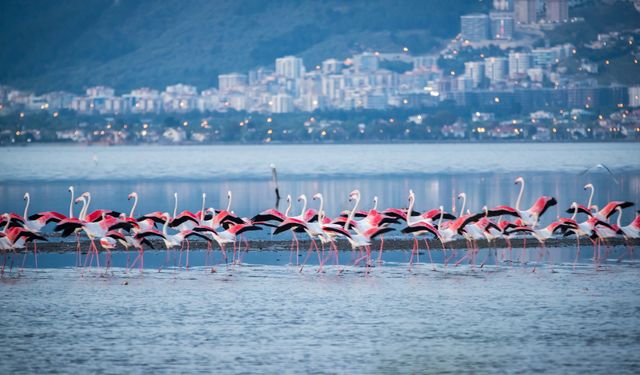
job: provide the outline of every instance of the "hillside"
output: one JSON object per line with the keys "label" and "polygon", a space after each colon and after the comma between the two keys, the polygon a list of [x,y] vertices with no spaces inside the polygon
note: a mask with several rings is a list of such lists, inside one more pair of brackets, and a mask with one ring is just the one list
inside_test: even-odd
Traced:
{"label": "hillside", "polygon": [[455,1],[442,8],[440,0],[355,0],[351,1],[255,0],[157,0],[74,0],[60,1],[36,0],[5,0],[0,3],[0,83],[40,92],[61,89],[78,91],[87,86],[101,84],[114,86],[120,91],[142,86],[161,88],[171,83],[184,82],[203,88],[217,85],[217,74],[232,71],[244,71],[257,66],[271,64],[276,57],[291,54],[302,56],[309,67],[328,57],[345,57],[360,50],[375,49],[399,51],[404,45],[417,53],[430,50],[441,40],[455,35],[459,28],[459,15],[488,8],[490,1]]}

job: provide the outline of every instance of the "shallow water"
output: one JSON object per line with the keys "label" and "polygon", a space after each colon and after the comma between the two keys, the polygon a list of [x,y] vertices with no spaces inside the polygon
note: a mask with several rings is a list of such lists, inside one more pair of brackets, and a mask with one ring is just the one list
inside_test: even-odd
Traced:
{"label": "shallow water", "polygon": [[250,262],[250,256],[242,266],[218,266],[215,274],[206,268],[125,273],[122,268],[105,278],[102,269],[84,270],[69,268],[26,269],[21,276],[6,276],[0,280],[1,322],[0,373],[87,372],[120,373],[124,372],[307,373],[490,373],[501,372],[606,373],[636,373],[640,362],[640,295],[637,284],[640,273],[637,262],[614,263],[597,272],[588,259],[582,259],[575,271],[571,264],[561,262],[539,266],[535,273],[530,266],[488,265],[482,269],[465,265],[458,267],[436,265],[437,272],[427,263],[415,265],[409,273],[406,263],[389,262],[366,273],[363,267],[348,267],[340,276],[332,265],[319,275],[313,265],[300,274],[297,267]]}
{"label": "shallow water", "polygon": [[[124,272],[135,253],[113,252],[113,270],[105,277],[104,268],[76,269],[76,254],[40,253],[37,270],[30,254],[21,273],[22,255],[9,259],[8,270],[0,280],[0,373],[165,373],[186,372],[227,373],[533,373],[636,373],[640,367],[640,292],[640,264],[628,256],[624,247],[614,248],[605,267],[594,267],[592,249],[584,247],[574,269],[575,249],[551,247],[541,262],[539,249],[500,251],[481,250],[475,265],[444,266],[442,252],[434,251],[435,272],[423,250],[418,264],[408,271],[409,251],[385,251],[382,265],[369,269],[348,266],[356,256],[348,251],[341,253],[342,274],[331,264],[318,274],[317,256],[310,256],[302,274],[289,252],[251,251],[242,254],[242,266],[228,266],[217,249],[213,258],[203,250],[190,251],[190,271],[185,271],[186,253],[145,251],[145,272]],[[179,192],[180,209],[199,210],[202,191],[208,193],[207,206],[226,207],[226,190],[234,191],[233,210],[244,217],[275,205],[268,163],[278,164],[281,194],[324,194],[329,215],[351,207],[346,195],[356,187],[363,192],[362,208],[369,208],[374,195],[380,196],[380,207],[406,207],[408,189],[417,191],[416,210],[452,205],[456,194],[463,191],[468,195],[467,207],[474,211],[485,205],[514,204],[519,190],[512,181],[522,174],[527,182],[522,206],[528,206],[540,195],[554,195],[560,203],[543,218],[551,221],[575,200],[586,203],[585,183],[596,185],[595,203],[601,206],[614,198],[640,202],[640,149],[634,144],[431,144],[427,145],[139,147],[74,147],[46,146],[0,149],[0,211],[24,211],[23,192],[31,192],[31,212],[46,210],[68,213],[68,185],[75,184],[77,193],[92,191],[92,209],[107,207],[128,213],[127,194],[135,189],[141,195],[137,213],[159,210],[173,212],[173,192]],[[614,171],[616,181],[602,168],[581,174],[584,169],[602,162]],[[261,231],[249,238],[269,238],[269,231]],[[626,210],[623,225],[634,215]],[[488,254],[485,267],[478,267]],[[459,249],[455,261],[464,256]]]}

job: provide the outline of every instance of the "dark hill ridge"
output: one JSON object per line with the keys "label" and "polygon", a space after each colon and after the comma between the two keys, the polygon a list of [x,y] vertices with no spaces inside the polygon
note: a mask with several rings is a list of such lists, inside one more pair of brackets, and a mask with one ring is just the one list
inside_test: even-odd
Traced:
{"label": "dark hill ridge", "polygon": [[370,49],[398,51],[406,45],[415,53],[429,51],[444,38],[449,38],[458,33],[460,14],[488,9],[491,1],[452,1],[443,6],[441,0],[354,0],[350,1],[256,0],[75,0],[59,1],[37,0],[3,0],[0,4],[0,83],[41,92],[59,89],[78,91],[87,86],[102,84],[114,86],[120,91],[142,86],[161,88],[169,84],[184,82],[203,88],[217,85],[217,73],[244,71],[258,66],[272,64],[276,57],[291,54],[302,56],[309,67],[329,57],[343,58],[355,52]]}

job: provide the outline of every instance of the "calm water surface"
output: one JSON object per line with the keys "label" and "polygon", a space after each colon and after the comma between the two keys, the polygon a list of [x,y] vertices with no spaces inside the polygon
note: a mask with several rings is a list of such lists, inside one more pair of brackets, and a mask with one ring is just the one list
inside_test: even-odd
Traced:
{"label": "calm water surface", "polygon": [[73,268],[25,270],[22,277],[3,278],[0,287],[2,305],[0,367],[1,373],[88,372],[120,373],[124,372],[291,373],[493,373],[497,372],[606,373],[636,373],[640,362],[640,294],[637,289],[639,266],[635,262],[610,266],[605,271],[596,271],[587,263],[574,270],[569,266],[541,267],[534,273],[528,268],[502,266],[481,269],[466,267],[433,270],[425,263],[408,272],[405,266],[386,265],[367,274],[360,270],[350,270],[339,276],[330,267],[325,274],[316,274],[311,268],[299,275],[295,267],[248,264],[211,273],[206,269],[125,275],[121,270],[106,278],[97,270],[83,272]]}
{"label": "calm water surface", "polygon": [[[575,270],[572,266],[574,252],[552,248],[546,262],[536,269],[491,262],[483,269],[466,265],[456,268],[422,263],[407,271],[407,251],[388,252],[385,265],[366,273],[360,268],[349,268],[339,276],[332,266],[320,275],[312,265],[301,273],[289,263],[289,253],[248,252],[241,267],[217,266],[214,274],[204,267],[204,251],[191,253],[192,270],[156,269],[165,262],[164,252],[147,252],[144,275],[117,268],[107,277],[102,270],[76,270],[74,254],[41,254],[38,271],[29,257],[23,273],[17,273],[19,258],[11,272],[0,279],[0,373],[164,373],[187,372],[224,373],[533,373],[637,373],[640,366],[640,264],[627,258],[619,264],[614,260],[628,250],[616,248],[607,267],[596,271],[586,247]],[[596,184],[595,204],[602,205],[613,198],[640,202],[640,148],[635,144],[534,144],[430,145],[139,147],[74,147],[52,146],[0,149],[0,211],[22,212],[24,191],[32,193],[31,212],[45,210],[68,211],[68,185],[75,184],[77,192],[92,191],[93,208],[106,207],[128,211],[127,194],[135,189],[140,194],[139,213],[158,210],[173,212],[173,192],[179,192],[180,209],[199,210],[201,192],[208,193],[207,206],[226,206],[226,190],[234,191],[233,210],[245,217],[275,205],[268,164],[277,164],[282,194],[324,193],[329,214],[351,207],[346,196],[354,188],[362,189],[364,209],[377,194],[382,207],[406,205],[408,189],[416,190],[418,210],[452,204],[456,193],[466,191],[470,210],[478,210],[485,204],[514,204],[519,190],[512,182],[519,175],[526,177],[525,206],[542,194],[557,196],[559,203],[545,219],[551,220],[574,200],[586,203],[585,182]],[[614,172],[616,181],[603,168],[580,174],[585,169],[601,162]],[[114,263],[119,268],[125,263],[125,253],[116,253]],[[536,259],[537,250],[530,250],[528,261]],[[625,212],[624,223],[632,218],[632,211]],[[345,253],[341,263],[347,263],[350,255]]]}

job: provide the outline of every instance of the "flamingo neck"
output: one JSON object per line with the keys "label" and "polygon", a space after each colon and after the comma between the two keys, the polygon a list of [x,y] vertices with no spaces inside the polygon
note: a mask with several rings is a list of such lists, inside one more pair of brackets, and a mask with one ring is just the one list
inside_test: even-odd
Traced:
{"label": "flamingo neck", "polygon": [[357,210],[360,200],[360,196],[361,195],[357,194],[355,199],[355,203],[353,208],[349,214],[346,221],[344,226],[345,230],[348,230],[348,227],[350,223],[353,219]]}
{"label": "flamingo neck", "polygon": [[69,190],[70,192],[71,197],[69,207],[69,218],[74,218],[73,213],[74,195],[74,190],[72,186]]}
{"label": "flamingo neck", "polygon": [[301,198],[303,202],[302,210],[301,213],[301,217],[304,219],[305,212],[307,207],[307,199],[305,195],[304,194]]}
{"label": "flamingo neck", "polygon": [[440,230],[443,218],[444,212],[444,210],[442,206],[440,208],[440,217],[438,223],[438,230]]}
{"label": "flamingo neck", "polygon": [[462,197],[462,205],[460,210],[460,214],[461,216],[464,215],[464,212],[466,204],[466,194],[463,194]]}
{"label": "flamingo neck", "polygon": [[87,196],[86,202],[86,206],[84,207],[84,211],[82,219],[84,220],[86,217],[89,207],[89,206],[91,202],[91,196],[89,193]]}
{"label": "flamingo neck", "polygon": [[26,195],[26,202],[24,212],[23,218],[26,220],[27,220],[28,214],[28,210],[30,203],[30,196],[28,195]]}
{"label": "flamingo neck", "polygon": [[322,195],[320,195],[319,197],[320,205],[319,204],[318,221],[321,226],[322,225],[323,215],[324,204]]}
{"label": "flamingo neck", "polygon": [[292,206],[292,203],[290,198],[288,198],[287,201],[287,208],[285,212],[285,217],[288,217]]}
{"label": "flamingo neck", "polygon": [[590,186],[590,191],[591,189],[590,196],[588,201],[587,208],[589,210],[591,210],[591,207],[594,195],[594,187],[592,186]]}
{"label": "flamingo neck", "polygon": [[137,206],[138,201],[138,197],[136,194],[134,197],[134,202],[131,209],[129,217],[132,218],[134,217],[134,213]]}
{"label": "flamingo neck", "polygon": [[516,206],[515,207],[516,211],[519,211],[519,209],[525,186],[525,184],[524,180],[521,180],[521,186],[519,194],[516,202]]}
{"label": "flamingo neck", "polygon": [[574,201],[574,205],[571,206],[574,208],[574,212],[571,218],[571,220],[575,220],[576,217],[578,212],[578,208],[577,203],[576,205]]}
{"label": "flamingo neck", "polygon": [[5,218],[7,221],[3,230],[3,233],[6,233],[10,224],[11,220],[10,221],[10,217],[5,217]]}
{"label": "flamingo neck", "polygon": [[177,216],[178,202],[178,197],[177,193],[174,193],[174,204],[173,217],[175,218]]}
{"label": "flamingo neck", "polygon": [[162,232],[165,236],[166,237],[167,235],[167,229],[169,222],[170,218],[169,220],[168,214],[165,221],[165,224],[164,222]]}
{"label": "flamingo neck", "polygon": [[85,210],[87,207],[87,201],[85,197],[81,197],[81,198],[83,205],[83,206],[80,212],[78,217],[80,220],[84,220]]}
{"label": "flamingo neck", "polygon": [[408,226],[412,224],[411,219],[412,214],[415,200],[415,197],[412,195],[410,195],[409,200],[409,205],[407,210],[407,214],[406,221]]}
{"label": "flamingo neck", "polygon": [[618,228],[621,228],[621,223],[622,211],[619,206],[617,209],[618,212],[617,223]]}
{"label": "flamingo neck", "polygon": [[202,205],[200,213],[200,221],[202,222],[204,220],[204,216],[205,204],[206,196],[204,193],[202,196]]}

